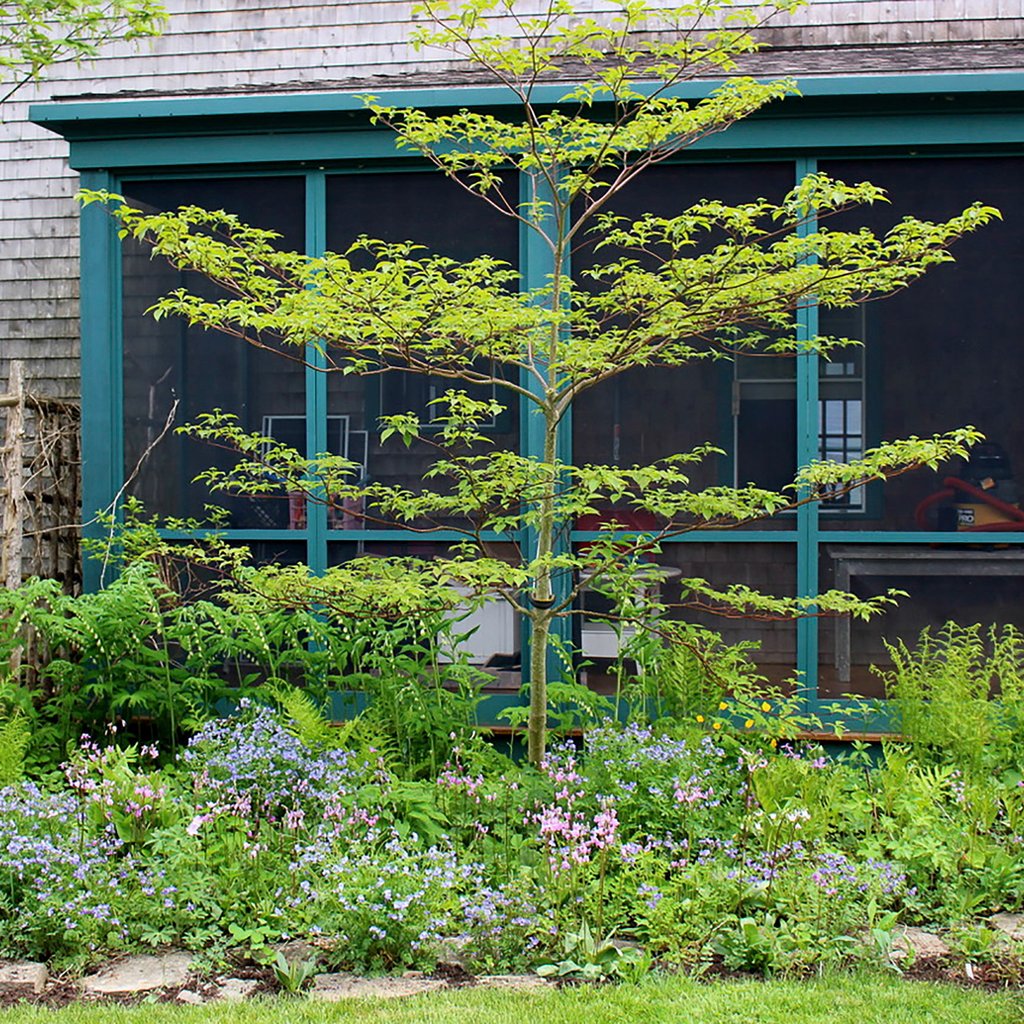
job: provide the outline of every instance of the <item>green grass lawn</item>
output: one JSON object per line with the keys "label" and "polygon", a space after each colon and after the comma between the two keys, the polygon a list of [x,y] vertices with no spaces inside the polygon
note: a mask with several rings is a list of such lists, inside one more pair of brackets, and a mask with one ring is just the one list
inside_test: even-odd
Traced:
{"label": "green grass lawn", "polygon": [[329,1004],[293,998],[238,1004],[195,1007],[148,1005],[129,1007],[77,1005],[60,1011],[29,1007],[14,1008],[0,1013],[3,1024],[194,1024],[315,1024],[338,1021],[359,1024],[582,1024],[620,1024],[624,1021],[663,1024],[1019,1024],[1024,1021],[1024,994],[986,993],[890,978],[845,975],[811,981],[729,982],[701,985],[682,978],[653,979],[636,986],[573,989],[532,994],[461,990],[397,1000],[348,1002]]}

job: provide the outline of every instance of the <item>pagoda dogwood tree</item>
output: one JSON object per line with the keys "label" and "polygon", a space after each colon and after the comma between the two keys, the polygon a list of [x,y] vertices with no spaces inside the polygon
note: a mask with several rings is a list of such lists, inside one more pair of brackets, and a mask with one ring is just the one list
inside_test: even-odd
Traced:
{"label": "pagoda dogwood tree", "polygon": [[0,103],[6,101],[25,83],[41,76],[47,67],[66,61],[80,61],[95,56],[103,46],[118,39],[135,39],[160,35],[166,20],[166,12],[160,0],[0,0]]}
{"label": "pagoda dogwood tree", "polygon": [[[451,383],[428,432],[438,457],[418,490],[359,480],[354,464],[335,456],[305,457],[271,440],[245,433],[231,415],[215,411],[185,429],[239,454],[236,467],[203,474],[214,490],[260,495],[282,487],[357,509],[372,522],[396,522],[425,530],[456,523],[465,540],[448,558],[423,563],[364,560],[315,580],[303,569],[267,569],[259,585],[335,610],[388,593],[395,607],[409,607],[432,588],[460,585],[479,594],[499,595],[530,622],[528,756],[537,762],[545,747],[552,625],[572,612],[582,586],[602,587],[617,599],[615,616],[645,624],[652,611],[636,599],[639,560],[684,531],[745,523],[918,466],[962,455],[978,435],[968,427],[937,437],[887,442],[851,463],[818,462],[800,469],[792,488],[781,494],[754,486],[691,488],[693,466],[716,451],[710,444],[643,466],[565,465],[558,457],[570,407],[586,390],[640,367],[674,367],[749,353],[790,357],[802,351],[829,352],[849,339],[801,336],[798,312],[810,303],[838,309],[903,289],[933,265],[949,260],[949,245],[999,214],[977,204],[941,224],[905,219],[884,235],[828,229],[831,215],[885,199],[878,187],[810,174],[777,202],[759,198],[734,206],[710,197],[668,216],[617,217],[615,196],[648,169],[796,91],[792,82],[733,78],[694,103],[674,95],[674,86],[699,74],[733,72],[737,57],[753,50],[758,19],[794,9],[797,0],[754,5],[712,0],[666,6],[631,0],[590,15],[553,0],[528,15],[516,0],[470,0],[455,7],[429,0],[418,42],[454,51],[490,74],[509,104],[501,113],[472,110],[444,113],[390,107],[368,96],[369,115],[397,141],[529,232],[548,253],[552,271],[540,288],[525,288],[516,269],[486,255],[460,263],[417,247],[360,237],[345,251],[313,257],[277,249],[274,236],[226,214],[192,207],[151,215],[104,194],[123,230],[181,268],[199,271],[221,287],[215,299],[180,290],[156,302],[155,316],[175,315],[257,346],[320,350],[329,374],[425,374]],[[683,592],[707,608],[780,617],[827,613],[869,616],[886,603],[837,592],[788,599],[688,578]],[[511,402],[521,403],[543,440],[536,454],[488,450],[483,424]],[[608,529],[606,538],[577,553],[558,540],[583,515],[615,527],[612,507],[628,507],[658,526],[639,534]],[[415,413],[382,417],[382,438],[400,444],[426,435]],[[596,261],[573,276],[570,255],[586,237],[595,243]],[[513,540],[518,558],[497,557],[487,538],[497,534]],[[514,27],[509,36],[491,26],[494,18]],[[565,83],[554,100],[549,86]]]}

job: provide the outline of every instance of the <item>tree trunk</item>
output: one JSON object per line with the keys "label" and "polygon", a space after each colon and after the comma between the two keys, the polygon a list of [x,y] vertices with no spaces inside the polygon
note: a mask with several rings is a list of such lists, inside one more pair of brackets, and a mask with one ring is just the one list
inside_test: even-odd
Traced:
{"label": "tree trunk", "polygon": [[541,499],[537,536],[536,556],[541,566],[534,585],[532,597],[536,614],[531,616],[530,659],[530,706],[528,724],[528,757],[531,764],[538,765],[546,749],[547,699],[547,652],[550,634],[551,616],[548,610],[555,602],[548,560],[553,550],[554,538],[554,494],[557,481],[554,463],[557,446],[558,421],[552,411],[545,410],[544,462],[551,468],[549,478],[545,483],[546,490]]}
{"label": "tree trunk", "polygon": [[547,666],[547,652],[551,621],[547,614],[531,619],[530,654],[530,705],[528,723],[528,761],[538,767],[545,753],[548,706],[546,678]]}

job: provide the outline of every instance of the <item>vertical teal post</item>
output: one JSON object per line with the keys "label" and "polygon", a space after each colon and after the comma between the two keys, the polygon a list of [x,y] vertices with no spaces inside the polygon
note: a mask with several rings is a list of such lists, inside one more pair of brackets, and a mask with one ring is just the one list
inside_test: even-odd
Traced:
{"label": "vertical teal post", "polygon": [[[115,223],[102,204],[97,203],[83,208],[80,219],[81,257],[80,339],[82,392],[81,407],[83,538],[99,538],[103,530],[95,521],[98,511],[110,511],[124,478],[123,433],[123,343],[121,309],[120,252]],[[101,584],[101,564],[86,556],[83,566],[83,580],[86,591],[96,591]],[[89,171],[81,175],[82,188],[113,189],[113,177],[104,171]]]}
{"label": "vertical teal post", "polygon": [[[520,259],[521,289],[528,290],[544,287],[555,270],[552,253],[537,232],[522,224],[520,230]],[[520,453],[526,457],[542,460],[544,456],[544,426],[532,403],[523,397],[520,401]],[[561,421],[556,456],[561,462],[570,463],[572,459],[572,415],[570,410]],[[522,650],[522,682],[529,684],[529,651],[530,639],[529,621],[521,622]],[[551,624],[551,632],[566,649],[572,640],[571,619],[562,617]],[[564,600],[571,590],[571,580],[557,576],[552,582],[556,604]],[[548,679],[558,679],[563,667],[556,651],[549,650],[547,661]],[[520,180],[520,202],[527,202],[535,198],[532,193],[533,181],[529,175],[523,174]],[[525,553],[533,550],[533,530],[523,530],[519,542]],[[527,371],[522,371],[520,381],[523,387],[535,392],[539,384]],[[555,541],[555,552],[566,549],[570,542],[567,529]],[[568,265],[563,269],[567,276],[571,269]]]}
{"label": "vertical teal post", "polygon": [[[797,447],[797,462],[800,467],[819,457],[819,358],[817,353],[809,352],[797,355],[796,386]],[[814,597],[818,592],[819,580],[818,529],[818,503],[807,503],[797,510],[797,595]],[[818,705],[818,620],[814,617],[797,620],[797,665],[801,694],[808,701],[808,710],[814,711]],[[809,304],[799,310],[797,316],[797,339],[805,342],[818,334],[818,310],[816,304]],[[798,183],[817,170],[817,161],[811,158],[801,158],[796,161],[796,179]],[[804,237],[818,229],[816,219],[811,219],[797,230]],[[806,491],[798,496],[806,498]]]}
{"label": "vertical teal post", "polygon": [[[326,355],[316,345],[310,344],[306,350],[307,365],[305,373],[306,403],[306,456],[310,457],[327,451],[327,394]],[[309,256],[321,256],[326,248],[326,175],[322,170],[307,173],[305,180],[305,250]],[[327,567],[327,509],[324,503],[309,499],[306,506],[307,565],[314,574],[323,574]]]}

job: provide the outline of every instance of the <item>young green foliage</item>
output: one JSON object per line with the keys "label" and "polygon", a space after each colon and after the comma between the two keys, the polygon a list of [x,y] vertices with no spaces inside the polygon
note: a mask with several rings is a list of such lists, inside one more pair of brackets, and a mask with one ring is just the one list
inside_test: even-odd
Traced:
{"label": "young green foliage", "polygon": [[[534,17],[521,17],[511,0],[471,0],[456,7],[427,1],[418,42],[465,56],[505,89],[507,112],[399,110],[366,98],[371,119],[393,131],[398,147],[412,151],[533,235],[549,253],[552,272],[541,287],[527,287],[513,268],[487,255],[461,263],[415,246],[359,237],[345,251],[314,257],[277,250],[275,234],[245,225],[229,213],[189,207],[148,215],[105,193],[87,193],[84,202],[107,201],[125,236],[142,241],[178,268],[198,270],[221,287],[213,299],[179,290],[154,304],[155,317],[173,315],[263,348],[317,346],[330,373],[424,373],[452,384],[428,433],[412,413],[384,418],[381,437],[433,444],[438,455],[422,490],[357,481],[355,464],[326,454],[310,459],[241,429],[230,415],[215,411],[185,430],[237,452],[238,465],[202,474],[212,490],[259,495],[283,487],[329,503],[359,502],[368,523],[400,523],[414,530],[459,529],[465,542],[455,557],[418,570],[437,584],[500,595],[531,622],[529,752],[536,763],[544,751],[548,712],[547,655],[555,619],[570,614],[579,591],[616,577],[627,580],[660,543],[691,530],[747,523],[911,469],[963,456],[980,435],[970,427],[930,438],[887,442],[849,465],[823,461],[805,467],[785,494],[752,486],[692,488],[690,467],[718,451],[709,444],[645,466],[566,465],[557,458],[569,408],[586,391],[633,368],[681,366],[749,353],[789,356],[809,350],[827,355],[849,339],[799,336],[796,317],[809,303],[839,309],[900,291],[937,264],[949,261],[951,244],[999,215],[978,203],[940,224],[906,218],[884,235],[828,228],[829,217],[886,198],[878,187],[809,174],[778,202],[760,198],[734,206],[709,197],[670,217],[646,215],[631,221],[610,212],[617,194],[650,167],[796,91],[792,82],[734,78],[695,103],[673,95],[673,86],[711,70],[727,74],[758,45],[751,31],[765,18],[797,7],[795,0],[747,6],[716,0],[663,8],[632,0],[606,15],[589,17],[556,0]],[[890,599],[865,601],[845,593],[783,599],[688,578],[683,604],[728,614],[780,618],[829,612],[869,617]],[[487,450],[481,426],[496,413],[496,403],[472,400],[463,388],[482,384],[525,408],[541,427],[542,451],[532,455]],[[658,527],[640,537],[612,534],[577,555],[558,540],[582,516],[608,517],[614,505],[655,516]],[[597,264],[573,278],[567,272],[573,250],[587,238],[596,238]],[[642,624],[668,610],[629,600],[620,602],[617,618]],[[509,538],[519,555],[511,564],[484,539],[496,532]],[[560,101],[537,100],[539,86],[565,82]],[[378,568],[366,582],[375,591],[389,570]],[[339,601],[366,591],[354,580]],[[514,22],[514,38],[488,21]],[[300,584],[289,569],[276,577]]]}
{"label": "young green foliage", "polygon": [[134,39],[159,35],[167,18],[163,4],[154,0],[1,0],[0,5],[0,90],[0,103],[8,99],[26,82],[40,77],[48,67],[60,62],[84,60],[95,56],[103,46],[118,39]]}

